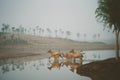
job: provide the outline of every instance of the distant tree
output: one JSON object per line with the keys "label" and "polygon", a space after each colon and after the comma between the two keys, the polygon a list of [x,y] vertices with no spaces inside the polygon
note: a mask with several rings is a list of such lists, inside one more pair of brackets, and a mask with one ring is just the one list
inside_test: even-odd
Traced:
{"label": "distant tree", "polygon": [[5,32],[8,32],[10,25],[8,24],[3,23],[2,25],[4,29]]}
{"label": "distant tree", "polygon": [[12,41],[13,40],[15,36],[14,32],[15,34],[15,27],[10,28],[12,29],[12,33],[13,33],[11,36]]}
{"label": "distant tree", "polygon": [[87,34],[85,32],[83,36],[84,36],[84,41],[86,41]]}
{"label": "distant tree", "polygon": [[50,36],[51,38],[51,33],[52,33],[51,29],[47,28],[46,30],[47,30],[49,38]]}
{"label": "distant tree", "polygon": [[35,36],[35,29],[33,29],[33,33]]}
{"label": "distant tree", "polygon": [[103,25],[109,28],[114,30],[112,31],[115,33],[116,39],[116,47],[115,45],[116,53],[116,60],[120,59],[119,58],[119,39],[120,25],[120,0],[98,0],[98,7],[95,12],[96,16],[98,22],[101,22],[105,24]]}
{"label": "distant tree", "polygon": [[62,29],[59,29],[59,36],[61,39],[62,35]]}
{"label": "distant tree", "polygon": [[62,38],[64,38],[64,31],[60,32],[62,33]]}
{"label": "distant tree", "polygon": [[44,29],[41,29],[41,33],[43,37],[44,34]]}
{"label": "distant tree", "polygon": [[98,33],[98,41],[100,38],[100,33]]}
{"label": "distant tree", "polygon": [[28,31],[29,35],[31,31],[31,28],[29,28]]}
{"label": "distant tree", "polygon": [[24,34],[25,33],[25,29],[24,26],[23,28],[21,24],[19,27],[19,30],[20,34]]}
{"label": "distant tree", "polygon": [[100,34],[98,32],[98,38],[100,38]]}
{"label": "distant tree", "polygon": [[15,30],[15,27],[12,27],[12,31],[14,34]]}
{"label": "distant tree", "polygon": [[67,37],[71,35],[71,32],[70,31],[66,31],[66,36],[67,34],[66,38],[69,38]]}
{"label": "distant tree", "polygon": [[55,34],[57,38],[58,37],[57,34],[58,30],[55,30]]}
{"label": "distant tree", "polygon": [[18,28],[17,27],[15,31],[19,34],[20,33],[20,29]]}
{"label": "distant tree", "polygon": [[96,40],[97,35],[95,33],[93,36],[94,41],[95,40]]}
{"label": "distant tree", "polygon": [[36,33],[38,36],[39,30],[39,26],[36,26]]}
{"label": "distant tree", "polygon": [[2,31],[4,34],[5,29],[6,28],[2,27]]}
{"label": "distant tree", "polygon": [[80,37],[80,33],[76,33],[77,38],[79,39]]}
{"label": "distant tree", "polygon": [[42,29],[40,27],[39,30],[39,35],[41,36]]}

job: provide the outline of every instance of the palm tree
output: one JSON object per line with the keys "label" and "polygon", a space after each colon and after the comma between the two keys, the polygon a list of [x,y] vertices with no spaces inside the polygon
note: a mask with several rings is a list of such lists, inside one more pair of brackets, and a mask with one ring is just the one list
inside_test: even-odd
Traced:
{"label": "palm tree", "polygon": [[67,36],[65,37],[68,38],[68,36],[72,35],[71,34],[71,32],[70,31],[66,31]]}
{"label": "palm tree", "polygon": [[52,31],[48,28],[46,29],[49,35],[50,38]]}
{"label": "palm tree", "polygon": [[31,32],[31,28],[28,29],[28,34],[32,33]]}
{"label": "palm tree", "polygon": [[39,26],[36,26],[36,34],[38,35],[39,30]]}
{"label": "palm tree", "polygon": [[44,29],[41,29],[42,37],[44,34]]}
{"label": "palm tree", "polygon": [[43,29],[39,28],[39,34],[41,37],[42,30]]}
{"label": "palm tree", "polygon": [[15,30],[15,27],[12,27],[12,31],[14,34]]}
{"label": "palm tree", "polygon": [[101,22],[105,24],[103,25],[111,29],[112,29],[115,34],[116,38],[116,47],[115,45],[116,53],[116,60],[120,59],[119,58],[119,39],[120,25],[120,0],[99,0],[98,3],[98,7],[95,12],[96,16],[98,22]]}
{"label": "palm tree", "polygon": [[2,30],[3,34],[5,32],[5,28],[3,26]]}
{"label": "palm tree", "polygon": [[92,37],[93,37],[94,41],[96,41],[96,37],[97,37],[95,33]]}
{"label": "palm tree", "polygon": [[33,29],[33,33],[35,37],[35,29]]}
{"label": "palm tree", "polygon": [[9,28],[9,24],[7,24],[3,23],[2,25],[5,31],[8,32]]}
{"label": "palm tree", "polygon": [[98,42],[100,39],[100,33],[98,33],[97,37],[98,35]]}
{"label": "palm tree", "polygon": [[12,33],[11,38],[13,41],[15,34],[14,36],[15,28],[15,27],[10,28],[12,29]]}
{"label": "palm tree", "polygon": [[84,34],[84,41],[86,41],[86,38],[87,34],[85,32]]}
{"label": "palm tree", "polygon": [[79,39],[80,37],[80,33],[76,33],[77,38]]}
{"label": "palm tree", "polygon": [[57,38],[58,37],[57,34],[58,30],[55,30],[55,34]]}
{"label": "palm tree", "polygon": [[62,31],[61,34],[62,34],[62,38],[64,38],[64,31]]}

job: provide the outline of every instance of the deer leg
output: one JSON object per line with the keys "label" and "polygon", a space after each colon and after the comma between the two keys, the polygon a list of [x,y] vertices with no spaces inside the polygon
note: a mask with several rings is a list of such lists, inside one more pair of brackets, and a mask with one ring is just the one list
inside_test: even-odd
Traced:
{"label": "deer leg", "polygon": [[73,58],[73,59],[75,63],[75,58]]}

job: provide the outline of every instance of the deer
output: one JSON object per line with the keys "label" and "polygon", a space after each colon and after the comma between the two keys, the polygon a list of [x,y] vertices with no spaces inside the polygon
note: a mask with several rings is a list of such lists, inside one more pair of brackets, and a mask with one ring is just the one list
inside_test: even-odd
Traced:
{"label": "deer", "polygon": [[61,54],[55,51],[50,50],[47,52],[51,54],[52,55],[48,58],[50,59],[52,57],[55,59],[59,59],[60,56],[62,58]]}
{"label": "deer", "polygon": [[80,58],[81,61],[83,57],[83,55],[82,51],[80,52],[75,52],[73,48],[70,52],[71,55],[74,60],[74,62],[76,58]]}
{"label": "deer", "polygon": [[62,55],[67,61],[71,61],[73,56],[69,53],[65,53],[67,54],[62,53]]}

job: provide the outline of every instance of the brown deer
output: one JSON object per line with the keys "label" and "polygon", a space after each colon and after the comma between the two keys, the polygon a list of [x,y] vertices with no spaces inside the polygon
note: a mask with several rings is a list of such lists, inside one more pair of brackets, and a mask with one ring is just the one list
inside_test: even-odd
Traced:
{"label": "brown deer", "polygon": [[52,57],[55,59],[59,59],[60,56],[62,58],[61,54],[55,51],[50,50],[47,52],[51,54],[52,55],[48,58],[50,59]]}
{"label": "brown deer", "polygon": [[75,52],[73,48],[70,52],[72,57],[73,59],[74,57],[74,62],[76,58],[80,58],[81,61],[83,57],[83,53],[81,52]]}

